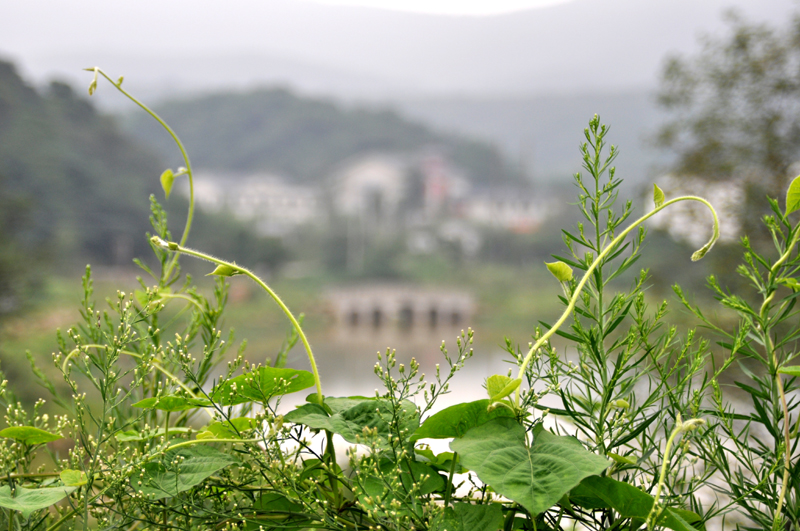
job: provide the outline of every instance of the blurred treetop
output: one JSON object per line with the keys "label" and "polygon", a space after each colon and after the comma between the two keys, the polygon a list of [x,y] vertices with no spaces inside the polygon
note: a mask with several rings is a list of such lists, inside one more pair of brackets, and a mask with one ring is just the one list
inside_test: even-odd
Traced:
{"label": "blurred treetop", "polygon": [[672,120],[661,129],[658,139],[660,145],[673,151],[678,156],[674,169],[678,177],[699,178],[715,181],[738,181],[744,185],[745,197],[742,220],[747,232],[760,217],[765,194],[782,198],[788,184],[793,164],[800,160],[800,17],[795,17],[787,27],[780,29],[751,24],[732,13],[727,15],[730,32],[722,39],[705,38],[701,51],[694,56],[669,58],[664,70],[659,103],[672,113]]}
{"label": "blurred treetop", "polygon": [[[511,167],[495,146],[447,134],[440,134],[389,111],[363,108],[346,108],[329,101],[297,96],[285,89],[259,89],[246,93],[226,93],[164,103],[155,109],[183,139],[196,168],[246,172],[263,171],[284,175],[298,182],[312,182],[320,180],[332,172],[337,165],[350,157],[367,152],[413,153],[430,147],[440,150],[457,164],[474,184],[521,182],[522,176],[518,169]],[[127,120],[130,128],[138,137],[158,145],[169,145],[162,141],[162,134],[144,117],[136,115]]]}

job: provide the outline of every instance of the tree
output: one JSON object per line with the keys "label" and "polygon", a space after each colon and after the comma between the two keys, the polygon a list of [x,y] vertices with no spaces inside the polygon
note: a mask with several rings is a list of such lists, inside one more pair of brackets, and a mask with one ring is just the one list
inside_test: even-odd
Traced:
{"label": "tree", "polygon": [[718,182],[735,181],[743,186],[744,196],[740,218],[744,230],[752,234],[763,212],[765,194],[775,197],[783,196],[792,173],[792,167],[800,158],[800,16],[795,16],[787,27],[780,29],[746,22],[734,13],[728,13],[729,34],[720,39],[705,38],[702,51],[692,57],[671,57],[665,65],[659,99],[660,105],[672,114],[672,119],[659,132],[657,143],[677,154],[672,170],[678,178],[700,178]]}

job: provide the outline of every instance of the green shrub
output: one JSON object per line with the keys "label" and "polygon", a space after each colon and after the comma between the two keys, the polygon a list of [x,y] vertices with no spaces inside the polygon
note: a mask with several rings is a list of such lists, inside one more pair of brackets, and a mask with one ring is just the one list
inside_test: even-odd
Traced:
{"label": "green shrub", "polygon": [[[709,282],[723,306],[739,314],[741,324],[734,332],[721,329],[677,292],[706,328],[722,337],[715,347],[693,330],[682,335],[667,320],[667,302],[650,309],[645,301],[647,270],[633,274],[646,233],[641,223],[678,201],[700,201],[714,217],[713,238],[691,258],[700,260],[717,238],[716,212],[702,197],[668,198],[655,187],[655,209],[632,222],[630,201],[618,208],[613,146],[605,156],[606,129],[594,116],[581,149],[587,176],[575,175],[582,223],[563,233],[567,252],[546,266],[563,288],[564,315],[552,324],[541,323],[525,350],[507,340],[507,352],[517,371],[486,378],[486,398],[436,411],[436,403],[472,355],[473,331],[462,332],[452,352],[442,344],[443,366],[430,381],[420,374],[417,361],[399,365],[393,351],[380,355],[374,371],[384,388],[373,397],[328,397],[323,392],[312,350],[299,321],[272,290],[246,267],[185,247],[192,221],[192,205],[180,241],[173,241],[163,208],[151,199],[152,246],[159,268],[143,267],[152,279],[133,294],[120,292],[104,312],[94,306],[89,268],[84,279],[83,322],[60,337],[54,362],[72,393],[63,397],[41,371],[33,369],[67,413],[52,418],[42,412],[42,402],[26,413],[5,382],[0,389],[8,427],[0,432],[0,508],[7,529],[286,529],[488,531],[577,529],[703,529],[712,518],[738,519],[746,529],[798,530],[797,416],[797,368],[790,366],[800,328],[794,323],[800,261],[794,253],[800,229],[786,218],[798,207],[800,180],[791,185],[785,212],[772,200],[774,216],[765,220],[775,239],[777,258],[761,257],[745,242],[745,262],[739,269],[753,283],[760,305]],[[251,366],[239,352],[214,381],[232,340],[220,330],[227,296],[226,276],[249,276],[283,309],[291,330],[274,362]],[[217,279],[212,296],[203,296],[180,271],[181,254],[211,262]],[[735,383],[753,399],[753,413],[733,412],[722,392],[722,379],[737,362],[749,381]],[[286,368],[286,353],[299,342],[307,352],[312,372]],[[186,167],[161,175],[167,196],[176,177],[192,180],[191,163],[174,133]],[[311,389],[305,404],[290,410],[280,404],[285,395]],[[449,439],[451,452],[434,453],[424,440]],[[549,341],[556,334],[569,343],[563,355]],[[613,291],[610,282],[628,277],[629,289]],[[54,443],[64,436],[75,443],[68,451]],[[334,434],[347,442],[336,449]]]}

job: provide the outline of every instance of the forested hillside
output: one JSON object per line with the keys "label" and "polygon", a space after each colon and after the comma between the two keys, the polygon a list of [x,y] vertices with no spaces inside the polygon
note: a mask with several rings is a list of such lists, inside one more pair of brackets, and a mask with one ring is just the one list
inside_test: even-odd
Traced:
{"label": "forested hillside", "polygon": [[[282,174],[302,182],[318,181],[328,175],[337,164],[356,154],[370,151],[411,152],[430,147],[440,149],[462,168],[473,182],[487,184],[519,180],[523,178],[517,169],[509,165],[495,146],[455,136],[438,133],[422,125],[407,120],[390,111],[361,108],[344,108],[329,101],[300,97],[284,89],[260,89],[245,93],[229,93],[206,96],[184,101],[169,101],[155,108],[183,139],[197,169],[214,169],[240,171],[267,171]],[[135,115],[128,120],[129,128],[136,136],[157,146],[167,145],[165,134],[143,116]]]}
{"label": "forested hillside", "polygon": [[26,202],[29,219],[25,227],[25,240],[38,247],[46,244],[54,258],[79,255],[82,260],[97,260],[106,263],[114,261],[115,242],[128,241],[132,251],[144,249],[143,232],[147,229],[148,194],[157,190],[158,158],[124,135],[111,118],[99,115],[88,101],[76,95],[69,86],[55,82],[40,94],[20,77],[11,63],[0,61],[0,184],[3,196]]}

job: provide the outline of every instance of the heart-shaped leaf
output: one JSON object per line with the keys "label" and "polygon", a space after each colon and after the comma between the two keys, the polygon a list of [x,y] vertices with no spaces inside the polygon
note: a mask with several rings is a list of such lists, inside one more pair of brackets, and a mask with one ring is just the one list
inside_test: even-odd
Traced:
{"label": "heart-shaped leaf", "polygon": [[156,500],[176,495],[197,485],[210,476],[225,467],[236,462],[235,458],[210,446],[196,445],[166,452],[160,462],[149,462],[143,465],[141,471],[131,476],[131,484],[136,492],[144,495],[150,500]]}
{"label": "heart-shaped leaf", "polygon": [[363,438],[365,428],[377,433],[379,443],[385,445],[390,432],[389,423],[398,416],[401,420],[401,427],[411,434],[419,425],[419,418],[416,406],[409,401],[403,401],[400,410],[395,410],[389,401],[362,397],[341,398],[325,398],[325,405],[332,413],[328,413],[325,408],[317,404],[306,404],[284,415],[285,421],[305,425],[313,429],[329,431],[340,435],[351,444],[368,443]]}
{"label": "heart-shaped leaf", "polygon": [[468,503],[454,503],[451,507],[447,507],[441,519],[432,526],[432,531],[496,531],[503,527],[503,516],[500,504],[483,504],[475,505]]}
{"label": "heart-shaped leaf", "polygon": [[288,368],[280,368],[264,366],[226,381],[216,387],[211,394],[212,399],[220,405],[236,405],[248,402],[265,402],[275,396],[289,394],[312,387],[315,383],[313,374],[307,371]]}
{"label": "heart-shaped leaf", "polygon": [[3,507],[21,512],[25,519],[34,511],[48,507],[56,503],[66,497],[76,489],[76,487],[67,486],[63,487],[50,487],[30,489],[18,486],[12,491],[9,485],[0,487],[0,507]]}
{"label": "heart-shaped leaf", "polygon": [[0,433],[0,437],[11,438],[28,445],[34,445],[41,444],[61,439],[60,435],[50,433],[35,427],[29,426],[17,426],[3,429]]}
{"label": "heart-shaped leaf", "polygon": [[455,439],[450,443],[450,448],[459,455],[464,466],[475,472],[481,481],[490,486],[498,493],[519,503],[535,515],[549,509],[563,496],[588,476],[599,474],[612,463],[605,458],[587,451],[579,441],[572,437],[557,436],[541,429],[534,434],[535,439],[532,448],[526,445],[525,430],[515,419],[497,418],[470,430],[461,438]]}
{"label": "heart-shaped leaf", "polygon": [[437,439],[461,437],[471,429],[487,422],[492,419],[500,417],[513,417],[513,413],[505,408],[497,408],[487,412],[491,400],[481,400],[472,402],[453,405],[427,418],[422,425],[413,434],[410,440],[414,441],[425,438],[433,438]]}

